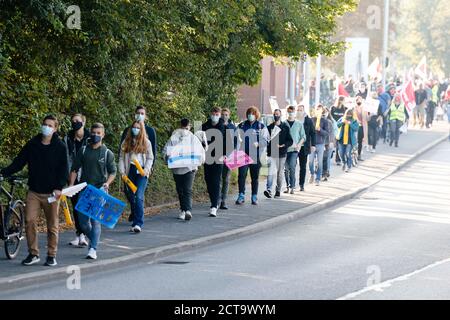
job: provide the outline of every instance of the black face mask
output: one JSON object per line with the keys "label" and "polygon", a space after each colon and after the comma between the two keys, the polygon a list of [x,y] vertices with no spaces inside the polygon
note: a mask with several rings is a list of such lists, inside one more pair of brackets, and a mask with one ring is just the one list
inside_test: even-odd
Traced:
{"label": "black face mask", "polygon": [[83,123],[78,121],[74,122],[72,122],[72,128],[74,131],[78,131],[83,125]]}
{"label": "black face mask", "polygon": [[362,102],[357,102],[358,107],[359,106],[362,105]]}
{"label": "black face mask", "polygon": [[94,134],[91,134],[89,138],[89,140],[90,144],[94,145],[98,143],[102,140],[102,137],[98,135]]}
{"label": "black face mask", "polygon": [[280,120],[280,116],[275,116],[274,114],[273,118],[274,116],[274,121],[276,122]]}

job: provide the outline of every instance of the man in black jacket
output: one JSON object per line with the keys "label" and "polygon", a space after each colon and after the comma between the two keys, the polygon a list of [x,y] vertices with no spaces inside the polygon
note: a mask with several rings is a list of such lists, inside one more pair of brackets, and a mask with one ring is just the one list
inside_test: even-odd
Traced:
{"label": "man in black jacket", "polygon": [[65,146],[56,133],[58,126],[58,121],[56,117],[50,115],[44,118],[41,128],[41,133],[30,140],[22,149],[10,166],[0,171],[0,174],[8,176],[20,171],[27,164],[29,173],[28,180],[29,189],[26,200],[26,210],[25,215],[26,231],[29,253],[26,259],[22,261],[22,265],[31,265],[40,262],[39,255],[37,221],[41,210],[44,210],[47,226],[48,252],[45,265],[50,266],[57,266],[56,258],[58,239],[58,215],[59,201],[54,202],[50,204],[47,198],[53,195],[59,200],[61,193],[62,188],[66,185],[68,178],[68,164]]}
{"label": "man in black jacket", "polygon": [[276,108],[273,114],[274,118],[274,122],[267,127],[270,135],[270,139],[267,150],[267,153],[269,165],[269,173],[267,179],[267,187],[265,192],[264,190],[264,195],[268,198],[272,198],[272,188],[274,176],[276,175],[277,179],[275,198],[280,197],[281,188],[283,179],[283,174],[286,160],[287,150],[293,143],[293,140],[290,133],[290,129],[288,125],[281,121],[281,110]]}
{"label": "man in black jacket", "polygon": [[300,187],[300,191],[304,191],[304,187],[306,176],[306,172],[308,156],[311,153],[315,151],[316,140],[315,137],[315,129],[314,124],[311,119],[306,113],[304,105],[299,105],[297,111],[298,109],[298,116],[300,121],[303,122],[306,138],[305,142],[301,148],[299,154],[299,162],[300,170],[299,177]]}
{"label": "man in black jacket", "polygon": [[205,132],[208,146],[206,157],[206,161],[204,165],[204,176],[211,204],[209,216],[216,217],[221,200],[221,189],[220,185],[221,181],[223,165],[223,158],[226,154],[226,138],[225,140],[226,130],[223,119],[221,117],[221,108],[217,107],[213,107],[210,114],[210,118],[202,126],[202,131]]}

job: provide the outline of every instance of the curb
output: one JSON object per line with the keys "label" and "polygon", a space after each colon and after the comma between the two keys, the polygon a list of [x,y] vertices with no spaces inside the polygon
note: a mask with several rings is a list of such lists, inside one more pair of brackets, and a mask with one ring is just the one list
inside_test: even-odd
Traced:
{"label": "curb", "polygon": [[[174,254],[186,252],[188,250],[196,249],[246,236],[277,227],[310,215],[317,212],[333,207],[340,203],[347,201],[366,191],[375,185],[384,180],[408,165],[415,159],[448,139],[449,135],[446,134],[434,142],[424,147],[405,160],[396,167],[386,172],[383,177],[367,186],[356,188],[340,196],[331,199],[323,200],[315,204],[283,215],[250,225],[221,233],[165,246],[154,248],[123,256],[95,262],[78,265],[83,275],[91,274],[97,272],[99,268],[103,271],[115,269],[123,266],[130,262],[142,262],[153,263],[160,259]],[[0,280],[0,291],[17,289],[45,282],[65,279],[74,272],[68,272],[68,267],[60,267],[51,270],[39,271],[11,277]]]}

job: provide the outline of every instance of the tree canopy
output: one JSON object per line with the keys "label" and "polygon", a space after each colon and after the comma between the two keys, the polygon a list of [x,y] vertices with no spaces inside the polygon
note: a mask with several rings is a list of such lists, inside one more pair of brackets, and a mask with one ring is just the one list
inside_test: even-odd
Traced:
{"label": "tree canopy", "polygon": [[81,29],[67,28],[67,21],[71,15],[67,9],[74,1],[52,0],[0,0],[0,154],[11,157],[35,133],[43,116],[51,112],[63,119],[62,130],[68,130],[69,118],[64,116],[77,112],[83,112],[91,122],[98,121],[105,123],[109,142],[117,144],[118,132],[127,125],[135,106],[141,104],[147,107],[150,121],[162,138],[167,136],[179,117],[185,116],[203,121],[206,112],[212,105],[234,107],[236,103],[236,89],[243,84],[253,85],[259,81],[261,73],[259,61],[265,54],[277,57],[288,56],[299,60],[305,53],[314,56],[318,54],[332,55],[343,49],[343,43],[330,41],[336,26],[336,18],[356,7],[356,0],[113,0],[78,0],[76,4],[80,9]]}

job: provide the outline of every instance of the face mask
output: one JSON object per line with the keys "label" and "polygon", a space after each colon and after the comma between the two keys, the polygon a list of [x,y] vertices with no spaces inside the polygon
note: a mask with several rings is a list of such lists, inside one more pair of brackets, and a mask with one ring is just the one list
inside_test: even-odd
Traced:
{"label": "face mask", "polygon": [[42,125],[41,127],[41,131],[43,136],[47,137],[51,135],[52,135],[53,131],[54,130],[50,127],[46,125]]}
{"label": "face mask", "polygon": [[274,121],[277,122],[280,120],[280,116],[275,116],[274,114]]}
{"label": "face mask", "polygon": [[360,106],[362,105],[362,102],[357,102],[357,105]]}
{"label": "face mask", "polygon": [[248,121],[252,122],[255,121],[255,115],[251,114],[250,113],[247,117]]}
{"label": "face mask", "polygon": [[222,115],[222,120],[223,118],[224,122],[228,122],[230,118],[231,117]]}
{"label": "face mask", "polygon": [[95,144],[99,143],[102,139],[102,137],[98,135],[94,134],[91,134],[89,139],[91,144],[95,145]]}
{"label": "face mask", "polygon": [[74,121],[76,122],[72,122],[72,128],[74,131],[78,131],[83,125],[83,123],[78,121]]}
{"label": "face mask", "polygon": [[143,121],[145,120],[145,116],[142,114],[136,114],[135,117],[136,120],[139,121]]}
{"label": "face mask", "polygon": [[295,112],[290,112],[289,114],[288,112],[288,117],[291,119],[295,118],[296,114]]}
{"label": "face mask", "polygon": [[218,123],[220,118],[220,116],[215,115],[211,115],[210,120],[211,118],[212,123]]}
{"label": "face mask", "polygon": [[139,128],[134,128],[133,126],[132,130],[132,134],[133,136],[137,136],[139,134],[140,130]]}

